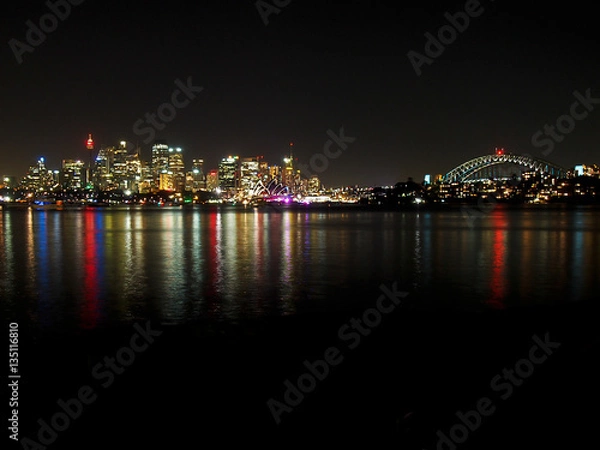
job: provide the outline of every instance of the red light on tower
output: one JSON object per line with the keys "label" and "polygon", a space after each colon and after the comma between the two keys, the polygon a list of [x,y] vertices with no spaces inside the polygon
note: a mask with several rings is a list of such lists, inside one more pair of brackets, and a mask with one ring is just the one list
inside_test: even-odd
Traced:
{"label": "red light on tower", "polygon": [[86,148],[89,150],[93,150],[94,148],[94,144],[91,133],[90,133],[86,142]]}
{"label": "red light on tower", "polygon": [[502,148],[496,148],[496,155],[503,155],[504,153],[504,149]]}

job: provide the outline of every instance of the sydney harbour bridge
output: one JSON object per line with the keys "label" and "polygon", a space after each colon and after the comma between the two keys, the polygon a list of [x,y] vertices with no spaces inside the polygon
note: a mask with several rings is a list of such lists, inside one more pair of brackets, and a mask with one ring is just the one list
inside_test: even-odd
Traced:
{"label": "sydney harbour bridge", "polygon": [[522,172],[527,171],[529,172],[534,171],[542,174],[546,174],[558,178],[564,178],[567,174],[567,169],[547,161],[526,154],[522,155],[507,153],[502,149],[497,149],[495,153],[481,156],[474,158],[463,163],[451,170],[443,176],[443,182],[447,183],[458,182],[465,182],[494,179],[510,178],[515,175],[520,178]]}

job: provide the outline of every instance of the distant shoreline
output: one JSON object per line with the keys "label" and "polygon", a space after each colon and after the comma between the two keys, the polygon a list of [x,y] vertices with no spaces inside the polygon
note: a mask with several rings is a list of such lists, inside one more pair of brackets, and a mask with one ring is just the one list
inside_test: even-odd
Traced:
{"label": "distant shoreline", "polygon": [[216,203],[211,204],[159,205],[116,204],[99,207],[73,204],[44,209],[38,208],[34,205],[19,203],[0,203],[0,211],[32,210],[37,212],[52,211],[104,211],[127,210],[149,211],[168,210],[205,210],[274,212],[295,211],[345,211],[375,211],[390,212],[397,211],[401,212],[408,211],[440,211],[465,210],[483,213],[489,213],[496,209],[511,210],[549,210],[600,209],[600,203],[555,202],[540,204],[507,202],[499,201],[493,204],[489,203],[480,206],[477,202],[454,202],[444,202],[398,205],[371,205],[367,204],[334,202],[306,204],[295,203],[291,204],[263,204],[259,206],[237,204],[233,205]]}

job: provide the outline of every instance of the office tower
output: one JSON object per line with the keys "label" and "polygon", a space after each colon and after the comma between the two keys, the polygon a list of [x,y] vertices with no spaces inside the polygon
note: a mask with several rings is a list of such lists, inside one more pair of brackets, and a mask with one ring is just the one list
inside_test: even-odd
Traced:
{"label": "office tower", "polygon": [[159,185],[159,181],[160,175],[163,171],[167,171],[169,166],[169,148],[165,142],[161,141],[157,141],[152,145],[151,158],[151,166],[153,174],[154,180],[154,184],[157,188]]}
{"label": "office tower", "polygon": [[157,187],[155,185],[155,177],[152,168],[151,163],[144,161],[140,161],[140,178],[138,186],[138,192],[141,194],[147,194],[153,192],[153,190],[157,190]]}
{"label": "office tower", "polygon": [[312,175],[307,184],[308,184],[307,189],[308,193],[314,194],[319,192],[321,189],[321,184],[320,180],[317,175]]}
{"label": "office tower", "polygon": [[295,172],[293,166],[293,143],[290,143],[289,148],[289,156],[284,158],[284,164],[282,176],[282,184],[289,187],[293,191],[295,183]]}
{"label": "office tower", "polygon": [[112,168],[114,160],[114,147],[110,147],[106,148],[102,148],[98,151],[92,171],[92,179],[94,185],[103,190],[108,189],[112,184]]}
{"label": "office tower", "polygon": [[210,192],[212,192],[216,190],[219,186],[219,180],[218,171],[214,169],[207,174],[206,181],[206,190]]}
{"label": "office tower", "polygon": [[117,148],[114,148],[113,153],[113,161],[111,169],[112,180],[112,184],[111,188],[116,189],[125,190],[127,185],[127,166],[128,152],[126,146],[126,142],[122,141]]}
{"label": "office tower", "polygon": [[258,157],[248,157],[242,159],[240,169],[240,186],[242,191],[245,195],[249,193],[255,187],[259,180],[259,164]]}
{"label": "office tower", "polygon": [[203,159],[193,159],[191,171],[188,172],[186,178],[186,190],[190,191],[195,192],[206,189],[206,178],[204,174],[203,166],[204,162]]}
{"label": "office tower", "polygon": [[133,193],[139,192],[140,184],[142,180],[142,162],[139,156],[139,147],[134,151],[128,152],[125,158],[125,177],[123,187],[124,191],[129,191]]}
{"label": "office tower", "polygon": [[265,184],[269,182],[271,178],[269,166],[267,162],[262,159],[262,156],[260,160],[259,158],[259,179]]}
{"label": "office tower", "polygon": [[230,156],[226,158],[223,158],[219,164],[218,174],[219,186],[223,193],[236,195],[239,184],[239,156]]}
{"label": "office tower", "polygon": [[166,190],[173,190],[179,192],[183,192],[185,189],[185,165],[183,157],[183,153],[182,148],[179,147],[175,148],[168,148],[168,168],[167,173],[171,176],[172,180],[172,188]]}
{"label": "office tower", "polygon": [[62,161],[62,167],[60,179],[60,183],[64,190],[79,190],[84,188],[86,184],[86,164],[80,160],[73,160],[70,159]]}
{"label": "office tower", "polygon": [[269,181],[274,180],[277,184],[282,182],[282,173],[281,166],[275,165],[269,167],[269,174],[270,178]]}
{"label": "office tower", "polygon": [[32,190],[36,192],[41,192],[49,190],[55,185],[54,178],[51,170],[46,167],[45,159],[44,157],[40,157],[36,164],[30,167],[21,184],[25,189]]}

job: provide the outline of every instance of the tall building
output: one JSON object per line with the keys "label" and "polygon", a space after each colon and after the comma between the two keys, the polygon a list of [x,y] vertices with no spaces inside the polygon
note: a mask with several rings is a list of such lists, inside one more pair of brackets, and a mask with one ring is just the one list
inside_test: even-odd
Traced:
{"label": "tall building", "polygon": [[259,159],[259,177],[261,181],[265,184],[269,182],[271,179],[270,170],[269,166],[267,162],[261,159]]}
{"label": "tall building", "polygon": [[138,192],[142,194],[147,194],[152,192],[156,188],[155,183],[155,177],[152,168],[151,163],[144,161],[140,161],[140,178],[138,188]]}
{"label": "tall building", "polygon": [[139,157],[139,147],[133,152],[128,153],[125,159],[126,170],[126,174],[123,186],[123,190],[134,192],[139,192],[141,180],[142,180],[142,163]]}
{"label": "tall building", "polygon": [[98,151],[92,171],[92,178],[94,185],[103,190],[109,188],[112,184],[112,170],[114,159],[114,147],[110,147],[106,148],[102,148]]}
{"label": "tall building", "polygon": [[320,180],[317,175],[312,175],[310,179],[308,180],[307,185],[307,192],[313,194],[318,193],[321,189],[321,184]]}
{"label": "tall building", "polygon": [[24,188],[38,192],[50,190],[54,185],[54,178],[51,170],[46,167],[45,159],[44,157],[40,157],[35,165],[31,166],[30,167],[27,174],[23,179],[21,184]]}
{"label": "tall building", "polygon": [[290,143],[289,150],[289,156],[283,159],[285,166],[283,167],[282,180],[282,185],[290,187],[288,188],[293,189],[295,184],[295,172],[293,166],[293,143]]}
{"label": "tall building", "polygon": [[169,147],[165,142],[161,141],[157,141],[152,145],[151,156],[151,166],[153,174],[154,180],[154,186],[158,188],[159,184],[160,175],[163,171],[167,171],[169,167]]}
{"label": "tall building", "polygon": [[268,181],[275,180],[277,184],[278,183],[282,183],[282,173],[281,166],[275,165],[269,167],[269,175],[270,177]]}
{"label": "tall building", "polygon": [[126,146],[126,142],[122,141],[119,145],[113,152],[113,163],[111,168],[112,180],[112,189],[119,189],[123,190],[126,189],[128,173],[127,172],[127,166],[128,152]]}
{"label": "tall building", "polygon": [[94,153],[95,145],[91,134],[89,134],[86,143],[86,148],[89,153],[89,161],[86,169],[85,170],[85,183],[90,185],[91,188],[93,175],[92,176],[93,168]]}
{"label": "tall building", "polygon": [[223,158],[219,164],[218,174],[219,186],[224,193],[236,195],[239,184],[239,174],[240,176],[239,160],[238,156],[231,157]]}
{"label": "tall building", "polygon": [[72,190],[79,190],[85,188],[86,184],[86,164],[80,160],[70,160],[62,160],[62,169],[60,175],[60,183],[63,189]]}
{"label": "tall building", "polygon": [[178,148],[168,148],[169,155],[168,160],[168,173],[172,175],[172,182],[173,188],[168,190],[173,190],[179,192],[183,192],[185,189],[185,165],[183,157],[183,152],[181,148],[177,147]]}
{"label": "tall building", "polygon": [[246,158],[242,158],[240,168],[240,187],[245,196],[247,194],[255,187],[259,180],[259,164],[258,157],[248,157]]}
{"label": "tall building", "polygon": [[212,192],[216,190],[219,186],[219,172],[214,169],[208,172],[206,179],[206,189],[207,191]]}
{"label": "tall building", "polygon": [[191,171],[188,172],[186,176],[186,190],[190,191],[195,192],[206,189],[206,178],[204,174],[203,164],[204,163],[203,159],[193,159]]}

